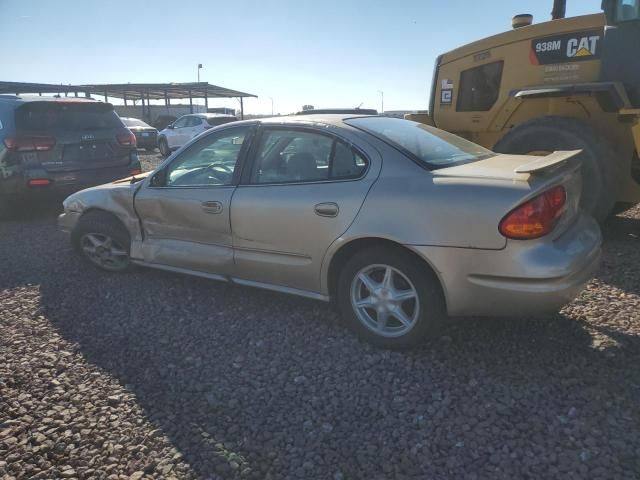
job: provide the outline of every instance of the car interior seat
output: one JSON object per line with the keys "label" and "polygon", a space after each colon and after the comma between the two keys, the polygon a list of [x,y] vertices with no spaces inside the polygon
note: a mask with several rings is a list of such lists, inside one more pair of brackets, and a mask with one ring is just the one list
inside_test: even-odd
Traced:
{"label": "car interior seat", "polygon": [[286,176],[288,180],[293,180],[297,181],[306,180],[313,180],[322,179],[322,173],[318,170],[316,160],[312,154],[306,152],[302,152],[291,155],[287,161]]}

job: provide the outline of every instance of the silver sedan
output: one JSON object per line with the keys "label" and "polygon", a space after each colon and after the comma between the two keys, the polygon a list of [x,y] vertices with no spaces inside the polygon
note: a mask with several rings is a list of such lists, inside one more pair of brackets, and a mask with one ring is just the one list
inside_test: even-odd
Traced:
{"label": "silver sedan", "polygon": [[434,334],[448,316],[535,315],[556,311],[580,292],[599,264],[601,241],[599,227],[578,207],[581,187],[580,164],[573,158],[577,152],[555,152],[545,157],[501,155],[437,129],[409,121],[376,116],[314,115],[232,123],[209,131],[184,146],[151,173],[84,190],[67,197],[58,224],[71,235],[72,245],[93,264],[110,271],[122,271],[135,264],[335,302],[348,325],[370,342],[386,348],[407,348]]}

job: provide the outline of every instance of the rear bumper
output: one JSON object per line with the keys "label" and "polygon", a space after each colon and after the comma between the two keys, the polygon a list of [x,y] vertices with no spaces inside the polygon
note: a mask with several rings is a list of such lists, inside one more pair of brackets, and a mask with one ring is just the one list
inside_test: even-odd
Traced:
{"label": "rear bumper", "polygon": [[433,266],[441,281],[445,294],[449,316],[536,316],[555,312],[576,297],[592,277],[600,263],[602,238],[597,223],[585,214],[581,214],[576,222],[558,238],[529,241],[509,241],[503,250],[486,250],[417,246],[409,246]]}
{"label": "rear bumper", "polygon": [[[137,154],[131,163],[125,166],[111,167],[64,172],[48,171],[40,169],[30,169],[0,182],[0,190],[4,198],[9,201],[23,201],[32,200],[36,201],[55,200],[61,200],[73,193],[86,188],[111,182],[129,176],[132,169],[141,169]],[[36,186],[29,186],[29,179],[45,179],[50,181],[50,185]]]}
{"label": "rear bumper", "polygon": [[153,148],[157,147],[157,137],[153,136],[149,137],[143,137],[136,135],[136,139],[137,147],[140,148]]}

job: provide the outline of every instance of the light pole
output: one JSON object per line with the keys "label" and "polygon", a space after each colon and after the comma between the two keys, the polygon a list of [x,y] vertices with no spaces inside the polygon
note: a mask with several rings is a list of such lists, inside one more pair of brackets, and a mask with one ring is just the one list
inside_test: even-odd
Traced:
{"label": "light pole", "polygon": [[271,102],[271,114],[273,117],[274,113],[274,101],[272,97],[267,97],[270,98]]}
{"label": "light pole", "polygon": [[203,67],[203,66],[200,62],[197,66],[197,80],[199,84],[200,82],[200,69],[204,68]]}
{"label": "light pole", "polygon": [[384,112],[384,92],[380,90],[378,90],[378,94],[379,92],[381,96],[381,112],[379,113],[383,114]]}

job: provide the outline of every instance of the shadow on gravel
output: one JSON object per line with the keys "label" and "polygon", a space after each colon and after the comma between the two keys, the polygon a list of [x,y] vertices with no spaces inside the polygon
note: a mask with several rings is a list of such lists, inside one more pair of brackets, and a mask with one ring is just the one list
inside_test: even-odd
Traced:
{"label": "shadow on gravel", "polygon": [[[637,449],[640,337],[613,331],[626,348],[595,348],[586,321],[561,315],[541,320],[511,319],[464,319],[453,321],[443,337],[411,353],[380,351],[358,341],[344,329],[326,305],[293,297],[143,269],[119,276],[98,271],[73,255],[63,238],[48,221],[0,225],[0,288],[9,289],[27,284],[39,285],[42,314],[70,341],[76,343],[88,361],[110,373],[133,393],[149,419],[166,433],[199,478],[347,478],[400,478],[401,474],[418,478],[462,478],[464,472],[475,472],[479,478],[554,478],[572,470],[584,478],[596,478],[600,468],[612,478],[640,470]],[[638,291],[638,281],[627,287]]]}
{"label": "shadow on gravel", "polygon": [[610,219],[603,228],[603,234],[605,246],[602,264],[596,277],[604,282],[614,286],[628,293],[640,295],[640,268],[637,260],[640,256],[640,215],[637,219],[626,216],[617,216]]}

